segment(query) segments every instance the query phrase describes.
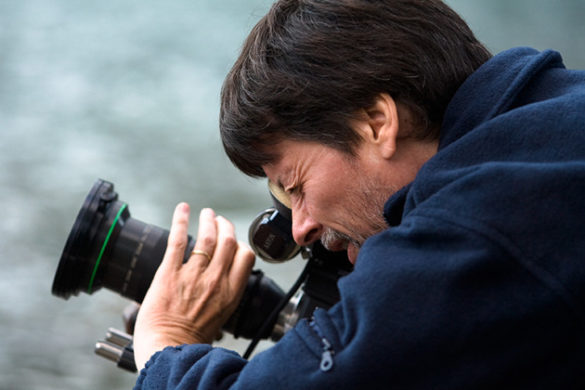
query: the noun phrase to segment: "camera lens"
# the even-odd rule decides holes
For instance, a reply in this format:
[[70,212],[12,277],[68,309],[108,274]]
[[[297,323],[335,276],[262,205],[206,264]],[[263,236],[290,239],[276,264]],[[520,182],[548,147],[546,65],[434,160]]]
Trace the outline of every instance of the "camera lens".
[[[142,222],[131,217],[127,203],[119,201],[112,183],[102,180],[97,180],[88,194],[79,212],[65,245],[53,282],[52,293],[57,296],[66,299],[81,292],[91,294],[102,287],[117,292],[121,295],[140,303],[143,299],[166,250],[169,231],[153,225]],[[284,293],[277,285],[259,271],[254,271],[250,276],[244,296],[237,310],[223,327],[235,335],[251,338],[283,297]],[[196,242],[190,236],[184,258],[186,263]]]
[[[113,184],[99,179],[88,194],[67,240],[54,280],[52,290],[53,294],[66,299],[71,295],[76,295],[81,291],[91,294],[102,287],[115,291],[125,297],[141,302],[162,259],[166,248],[169,231],[131,218],[128,205],[118,200],[118,195],[114,190]],[[184,256],[187,259],[196,242],[189,236],[189,244]]]

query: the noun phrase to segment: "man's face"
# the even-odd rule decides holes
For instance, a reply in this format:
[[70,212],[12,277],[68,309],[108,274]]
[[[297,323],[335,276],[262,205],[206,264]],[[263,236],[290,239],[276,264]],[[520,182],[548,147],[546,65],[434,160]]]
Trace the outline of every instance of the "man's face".
[[289,195],[292,212],[294,240],[303,247],[320,239],[326,248],[333,250],[347,249],[349,260],[355,263],[359,249],[367,238],[386,228],[383,212],[383,206],[388,197],[404,186],[413,181],[423,164],[438,151],[438,140],[421,140],[411,136],[417,122],[407,107],[395,101],[390,95],[383,93],[376,97],[374,104],[358,113],[350,124],[360,137],[360,143],[356,146],[353,157],[317,142],[284,140],[272,147],[277,158],[275,162],[261,166],[269,180]]
[[359,248],[368,237],[384,229],[386,225],[383,215],[383,206],[388,196],[397,189],[381,181],[370,159],[359,153],[356,157],[350,156],[335,149],[317,143],[285,140],[276,145],[277,155],[282,157],[276,162],[262,166],[270,181],[283,189],[290,198],[292,212],[294,240],[300,245],[307,245],[320,239],[326,248],[332,250],[341,250],[347,248],[348,257],[354,264]]

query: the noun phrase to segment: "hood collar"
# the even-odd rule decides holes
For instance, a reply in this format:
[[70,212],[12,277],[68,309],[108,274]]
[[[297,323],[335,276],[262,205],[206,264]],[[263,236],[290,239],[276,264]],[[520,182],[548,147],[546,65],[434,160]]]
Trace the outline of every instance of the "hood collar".
[[519,94],[523,91],[526,84],[545,68],[556,67],[564,67],[560,54],[551,50],[540,52],[532,48],[522,47],[507,50],[495,56],[484,64],[465,81],[455,94],[446,110],[441,131],[439,150],[481,124],[509,110]]

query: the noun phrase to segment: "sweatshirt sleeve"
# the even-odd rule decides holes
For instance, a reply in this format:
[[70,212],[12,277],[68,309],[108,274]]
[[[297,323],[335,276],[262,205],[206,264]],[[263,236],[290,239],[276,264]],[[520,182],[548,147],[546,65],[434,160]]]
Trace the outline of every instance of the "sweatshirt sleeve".
[[184,345],[176,347],[168,347],[154,354],[141,372],[136,383],[135,390],[142,389],[298,389],[321,388],[337,375],[332,364],[333,360],[327,359],[334,350],[340,348],[338,337],[327,336],[330,341],[323,342],[324,336],[319,336],[316,323],[324,323],[327,328],[332,327],[328,313],[321,309],[315,316],[314,324],[302,319],[294,329],[288,332],[277,344],[248,361],[235,352],[221,348],[214,348],[208,345]]
[[168,347],[154,354],[141,371],[138,378],[134,389],[174,389],[191,388],[197,382],[200,389],[212,388],[216,389],[227,388],[234,382],[239,372],[246,364],[246,360],[242,358],[235,352],[220,348],[214,348],[206,344],[185,345],[175,347]]

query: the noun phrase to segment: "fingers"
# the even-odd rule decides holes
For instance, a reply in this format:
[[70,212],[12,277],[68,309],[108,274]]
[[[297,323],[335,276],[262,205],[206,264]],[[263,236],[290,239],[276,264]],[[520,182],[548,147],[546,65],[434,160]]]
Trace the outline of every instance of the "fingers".
[[181,203],[176,206],[173,216],[169,234],[167,248],[163,260],[161,264],[161,268],[166,267],[177,269],[181,267],[188,240],[187,235],[190,209],[188,203]]
[[209,271],[222,273],[230,267],[237,248],[237,243],[234,226],[226,218],[219,216],[215,219],[217,226],[217,244],[215,252],[213,254],[211,263],[209,265]]
[[250,273],[253,267],[255,260],[254,252],[244,243],[240,242],[233,261],[228,277],[232,286],[239,286],[242,293],[246,285]]
[[188,264],[195,265],[201,267],[207,267],[212,259],[215,249],[217,241],[217,230],[216,219],[214,210],[207,208],[201,210],[199,218],[199,222],[198,233],[195,246],[190,258]]
[[[254,253],[244,244],[237,241],[233,224],[222,216],[216,216],[212,209],[207,208],[201,210],[197,237],[195,247],[188,262],[184,266],[202,268],[208,272],[216,274],[226,274],[233,285],[239,285],[245,283],[254,263]],[[166,257],[171,258],[173,266],[178,268],[182,266],[182,257],[187,244],[187,235],[189,212],[188,204],[182,203],[177,206],[173,218]]]

